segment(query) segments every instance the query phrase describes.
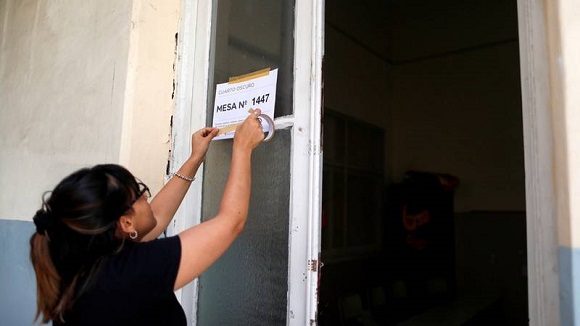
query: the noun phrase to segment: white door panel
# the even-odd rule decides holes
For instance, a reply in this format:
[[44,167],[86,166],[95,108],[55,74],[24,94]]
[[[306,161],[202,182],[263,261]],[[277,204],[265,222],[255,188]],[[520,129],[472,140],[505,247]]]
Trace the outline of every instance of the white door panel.
[[[316,316],[320,227],[321,175],[321,69],[323,45],[323,1],[301,0],[218,0],[185,0],[183,4],[182,25],[180,32],[176,111],[174,117],[171,168],[179,166],[189,152],[189,133],[211,122],[214,86],[230,77],[267,67],[279,69],[275,119],[277,131],[273,141],[259,146],[253,158],[253,181],[250,214],[246,229],[224,256],[192,285],[179,294],[190,321],[202,325],[250,325],[302,325],[315,323]],[[177,232],[215,214],[220,201],[231,156],[231,140],[213,143],[204,165],[177,215],[172,232]]]

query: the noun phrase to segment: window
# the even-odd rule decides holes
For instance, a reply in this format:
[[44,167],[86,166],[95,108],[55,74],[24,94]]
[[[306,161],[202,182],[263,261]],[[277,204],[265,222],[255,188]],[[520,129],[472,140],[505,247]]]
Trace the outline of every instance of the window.
[[[216,2],[217,6],[217,15],[215,25],[216,30],[214,35],[215,49],[214,47],[213,87],[209,88],[209,93],[210,108],[214,101],[215,84],[226,82],[231,77],[245,74],[265,68],[278,69],[278,81],[277,85],[275,117],[285,116],[293,113],[292,93],[293,89],[294,34],[294,0],[245,0],[241,1],[221,0]],[[211,122],[211,111],[208,117]]]
[[384,189],[384,137],[385,133],[383,129],[326,109],[324,119],[324,152],[323,175],[322,230],[322,251],[324,259],[333,259],[375,250],[380,246],[382,239],[383,197]]

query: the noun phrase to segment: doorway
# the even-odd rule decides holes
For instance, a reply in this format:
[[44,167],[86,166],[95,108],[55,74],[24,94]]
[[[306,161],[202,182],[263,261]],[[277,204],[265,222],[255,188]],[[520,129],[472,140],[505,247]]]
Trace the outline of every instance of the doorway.
[[326,1],[324,85],[324,148],[321,241],[323,263],[318,311],[320,325],[524,325],[528,324],[525,176],[516,1],[358,1]]

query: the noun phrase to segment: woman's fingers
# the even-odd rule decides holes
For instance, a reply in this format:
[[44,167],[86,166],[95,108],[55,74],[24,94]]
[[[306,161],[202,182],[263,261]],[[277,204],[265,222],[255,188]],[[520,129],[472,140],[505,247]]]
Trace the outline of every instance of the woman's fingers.
[[255,110],[250,110],[250,114],[244,121],[237,129],[234,139],[234,144],[238,146],[242,146],[250,149],[254,149],[264,139],[264,135],[260,121],[258,120],[261,113],[261,109],[253,109]]
[[257,108],[255,109],[250,109],[250,113],[254,114],[256,117],[260,115],[261,113],[261,109]]
[[210,143],[213,138],[217,136],[218,132],[218,128],[210,128],[206,127],[199,130],[192,135],[192,153],[191,155],[197,159],[201,160],[204,158],[207,151]]
[[210,140],[216,136],[219,130],[220,129],[216,128],[206,127],[207,128],[203,128],[198,131],[201,136],[205,138],[206,137],[210,136],[211,137]]
[[204,128],[200,130],[200,133],[202,137],[206,137],[210,134],[211,130],[210,128]]

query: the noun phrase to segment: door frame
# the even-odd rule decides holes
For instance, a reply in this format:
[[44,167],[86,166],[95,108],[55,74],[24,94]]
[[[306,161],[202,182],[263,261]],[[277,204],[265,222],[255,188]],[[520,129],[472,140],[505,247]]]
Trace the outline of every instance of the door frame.
[[[528,280],[528,304],[530,325],[557,325],[560,321],[557,221],[553,159],[553,131],[552,127],[548,39],[545,2],[541,0],[517,0],[520,58],[526,187],[526,201]],[[293,125],[293,148],[291,156],[292,185],[290,206],[289,263],[287,324],[292,325],[311,325],[316,323],[320,242],[321,160],[322,156],[321,137],[321,69],[324,46],[324,1],[297,0],[295,12],[294,107],[310,108],[296,112],[293,116],[276,119],[276,126],[282,128]],[[191,133],[205,125],[205,110],[193,109],[206,107],[207,99],[214,0],[182,0],[176,76],[176,106],[173,118],[170,171],[181,165],[189,153],[189,140]],[[198,172],[198,178],[192,185],[168,232],[173,234],[200,222],[203,165]],[[177,293],[191,324],[196,323],[197,281]]]
[[540,0],[517,0],[522,99],[526,188],[527,259],[528,263],[528,313],[530,325],[560,325],[559,275],[556,199],[555,194],[555,182],[552,117],[551,108],[552,100],[550,92],[549,53],[546,1]]
[[[321,120],[322,116],[322,60],[324,48],[324,0],[295,0],[294,45],[294,73],[293,96],[294,110],[292,115],[276,118],[275,123],[277,129],[292,128],[292,143],[290,158],[291,172],[289,219],[289,244],[287,318],[287,325],[316,325],[318,296],[317,298],[320,246],[320,229],[322,178]],[[175,171],[187,158],[190,152],[189,140],[192,132],[205,126],[208,86],[213,83],[210,72],[211,66],[212,38],[217,0],[182,0],[176,67],[176,105],[173,117],[169,166],[169,172]],[[172,235],[201,222],[201,212],[203,172],[203,164],[198,171],[197,176],[176,214],[173,222],[168,229],[168,234]],[[176,292],[191,326],[197,324],[198,280]]]

